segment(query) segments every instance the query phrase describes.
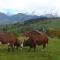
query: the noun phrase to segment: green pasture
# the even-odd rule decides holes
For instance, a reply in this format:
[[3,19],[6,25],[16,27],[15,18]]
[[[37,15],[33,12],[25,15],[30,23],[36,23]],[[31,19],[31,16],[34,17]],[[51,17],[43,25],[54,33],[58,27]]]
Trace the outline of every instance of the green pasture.
[[24,48],[23,50],[19,49],[17,52],[16,48],[14,52],[10,51],[9,53],[7,50],[7,46],[3,45],[4,46],[0,46],[0,60],[60,60],[60,39],[54,38],[50,38],[49,41],[48,46],[43,50],[42,51],[42,46],[37,46],[37,48],[35,52],[33,52],[33,48],[30,52],[28,52],[28,48]]

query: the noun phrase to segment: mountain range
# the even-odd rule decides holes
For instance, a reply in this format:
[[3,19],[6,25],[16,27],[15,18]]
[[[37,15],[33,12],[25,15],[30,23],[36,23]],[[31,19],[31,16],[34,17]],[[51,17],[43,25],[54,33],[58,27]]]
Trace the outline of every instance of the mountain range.
[[49,18],[53,17],[50,13],[49,16],[45,15],[47,16],[42,16],[32,15],[28,15],[23,13],[19,13],[14,15],[10,15],[10,16],[0,12],[0,24],[7,24],[19,22],[23,22],[28,20],[40,18]]
[[23,22],[23,21],[33,19],[41,17],[40,16],[34,15],[29,15],[21,13],[16,14],[14,15],[10,15],[10,16],[0,12],[0,24],[5,24],[10,23]]

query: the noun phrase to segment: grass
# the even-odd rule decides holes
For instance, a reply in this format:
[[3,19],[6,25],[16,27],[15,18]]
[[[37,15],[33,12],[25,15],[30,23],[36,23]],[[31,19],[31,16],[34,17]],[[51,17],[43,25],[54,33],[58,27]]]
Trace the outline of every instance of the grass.
[[32,48],[31,52],[28,52],[28,48],[22,49],[24,50],[18,50],[20,51],[15,50],[14,52],[10,51],[9,53],[7,50],[7,46],[0,46],[0,60],[60,60],[60,39],[54,38],[56,39],[52,38],[54,39],[50,39],[49,42],[48,46],[43,50],[42,51],[42,46],[37,46],[37,48],[35,52],[34,53]]
[[[51,20],[51,22],[47,22],[47,23],[43,24],[43,21],[40,22],[37,22],[36,24],[36,22],[32,24],[32,26],[36,25],[34,26],[39,28],[41,26],[45,26],[51,28],[60,29],[60,20],[56,19],[58,20],[53,20],[55,19]],[[45,23],[46,21],[44,21]],[[49,21],[49,20],[48,19],[48,21]]]

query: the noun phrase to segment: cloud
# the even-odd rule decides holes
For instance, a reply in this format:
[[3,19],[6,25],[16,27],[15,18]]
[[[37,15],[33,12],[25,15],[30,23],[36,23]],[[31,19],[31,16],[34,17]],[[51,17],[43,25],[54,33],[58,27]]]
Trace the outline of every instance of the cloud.
[[41,14],[41,11],[44,13],[46,9],[49,13],[50,10],[54,10],[55,8],[56,12],[58,9],[60,12],[60,1],[58,0],[0,0],[0,10],[3,10],[8,11],[8,10],[12,12],[13,12],[13,11],[17,13],[17,12],[21,11],[19,12],[27,12],[36,11],[36,13],[40,12]]

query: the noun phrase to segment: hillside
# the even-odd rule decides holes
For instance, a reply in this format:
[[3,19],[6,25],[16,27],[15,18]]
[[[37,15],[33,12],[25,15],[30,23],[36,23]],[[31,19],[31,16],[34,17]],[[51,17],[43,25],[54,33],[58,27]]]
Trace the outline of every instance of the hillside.
[[33,15],[28,15],[23,13],[13,14],[15,15],[10,15],[10,16],[0,12],[0,25],[3,24],[9,24],[14,23],[21,22],[32,19],[39,18],[41,16]]
[[59,30],[60,26],[60,18],[49,18],[51,19],[47,18],[42,19],[38,18],[40,19],[35,19],[34,21],[34,19],[23,22],[27,25],[28,24],[29,26],[29,24],[33,26],[38,26],[36,27],[40,26],[44,26],[50,28],[58,28]]
[[58,18],[52,18],[54,19],[49,19],[37,20],[28,21],[27,23],[27,21],[22,23],[18,22],[13,24],[8,24],[0,25],[0,31],[5,31],[17,33],[21,33],[26,31],[35,30],[40,30],[41,28],[48,29],[49,28],[60,29],[60,19]]

